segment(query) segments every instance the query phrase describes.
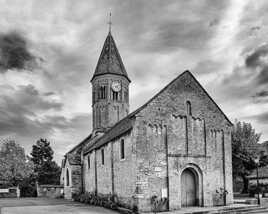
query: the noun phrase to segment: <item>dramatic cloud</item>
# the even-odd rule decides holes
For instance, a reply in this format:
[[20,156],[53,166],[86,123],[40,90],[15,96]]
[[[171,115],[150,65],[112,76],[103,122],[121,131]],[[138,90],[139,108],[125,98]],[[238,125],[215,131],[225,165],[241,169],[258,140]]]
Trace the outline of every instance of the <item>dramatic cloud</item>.
[[4,72],[8,69],[24,69],[27,63],[28,63],[34,60],[34,58],[28,49],[26,39],[16,32],[9,32],[5,34],[0,34],[0,72]]

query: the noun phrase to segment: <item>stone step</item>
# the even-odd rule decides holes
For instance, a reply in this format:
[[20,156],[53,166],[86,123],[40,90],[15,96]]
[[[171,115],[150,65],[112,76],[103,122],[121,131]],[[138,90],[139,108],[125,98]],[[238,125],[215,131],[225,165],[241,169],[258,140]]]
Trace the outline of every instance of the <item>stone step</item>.
[[238,198],[240,199],[235,199],[234,202],[236,204],[258,204],[258,200],[255,198]]
[[233,208],[223,209],[221,210],[209,212],[209,214],[216,214],[220,213],[222,214],[226,213],[231,214],[238,214],[255,213],[259,213],[261,212],[268,213],[268,209],[266,208],[261,207],[257,206],[253,206],[255,207],[249,207]]

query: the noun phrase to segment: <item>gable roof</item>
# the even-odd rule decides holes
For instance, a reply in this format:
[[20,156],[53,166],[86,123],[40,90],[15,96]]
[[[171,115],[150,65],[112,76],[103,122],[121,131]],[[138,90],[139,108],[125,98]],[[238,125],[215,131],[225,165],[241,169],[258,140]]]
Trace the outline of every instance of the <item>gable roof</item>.
[[104,43],[100,56],[98,60],[96,68],[92,78],[91,81],[97,76],[105,74],[113,74],[123,76],[127,78],[129,82],[131,82],[129,78],[123,63],[122,59],[116,46],[116,44],[110,31],[109,32]]
[[92,138],[92,134],[91,134],[88,136],[78,144],[76,145],[70,150],[66,153],[64,157],[65,157],[62,161],[62,167],[65,167],[66,161],[67,158],[69,163],[71,165],[77,165],[81,164],[81,156],[79,152],[74,152],[77,148],[78,150],[82,150],[82,148],[85,144],[86,142]]
[[179,75],[168,84],[155,95],[152,98],[139,108],[130,114],[136,114],[146,107],[151,102],[171,85],[176,81],[181,78],[185,75],[190,75],[193,79],[204,92],[208,97],[216,106],[220,112],[224,115],[225,119],[231,124],[229,125],[233,125],[231,121],[228,118],[217,104],[208,93],[199,82],[189,70],[187,70],[185,71]]
[[112,140],[122,135],[132,129],[134,123],[133,121],[134,117],[133,119],[134,114],[130,114],[118,122],[103,135],[97,139],[93,142],[90,143],[84,150],[84,155],[88,154],[90,152],[95,149],[99,148]]

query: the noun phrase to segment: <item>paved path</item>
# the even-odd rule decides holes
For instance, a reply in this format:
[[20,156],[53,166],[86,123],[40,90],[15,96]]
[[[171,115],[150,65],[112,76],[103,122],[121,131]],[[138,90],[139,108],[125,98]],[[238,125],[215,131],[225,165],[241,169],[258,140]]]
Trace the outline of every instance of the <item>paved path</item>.
[[79,203],[74,202],[61,199],[34,198],[23,198],[19,199],[0,199],[0,204],[1,214],[107,214],[105,213],[117,214],[117,212],[100,207],[90,206]]

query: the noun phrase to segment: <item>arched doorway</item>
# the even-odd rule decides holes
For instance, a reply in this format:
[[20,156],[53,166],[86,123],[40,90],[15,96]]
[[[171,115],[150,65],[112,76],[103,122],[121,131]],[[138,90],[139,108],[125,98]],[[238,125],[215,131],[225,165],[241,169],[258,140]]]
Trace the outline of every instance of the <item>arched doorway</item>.
[[198,176],[196,172],[194,172],[194,170],[190,168],[187,168],[182,172],[181,177],[181,203],[182,207],[197,206],[198,204],[198,180],[197,176]]

